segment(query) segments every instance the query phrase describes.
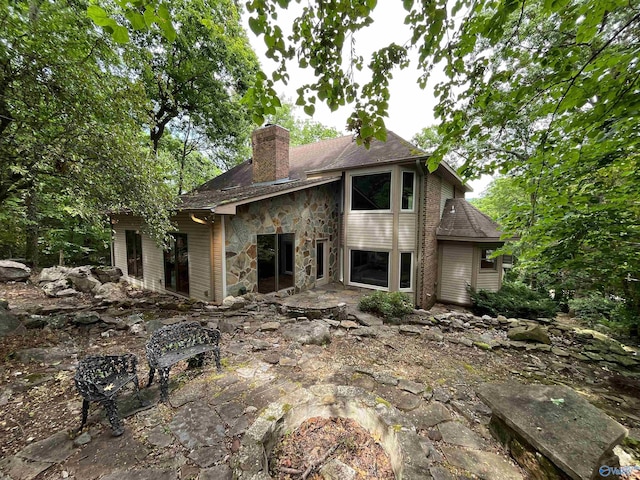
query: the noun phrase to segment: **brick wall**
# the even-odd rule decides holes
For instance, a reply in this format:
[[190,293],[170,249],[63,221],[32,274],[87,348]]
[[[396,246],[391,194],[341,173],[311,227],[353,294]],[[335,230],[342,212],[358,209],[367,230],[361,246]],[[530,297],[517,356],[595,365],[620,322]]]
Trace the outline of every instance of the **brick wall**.
[[268,126],[255,130],[252,134],[253,158],[252,162],[253,176],[253,183],[271,182],[279,179],[283,179],[289,177],[289,131],[277,125],[268,125]]
[[438,276],[438,248],[436,235],[436,231],[440,221],[440,211],[441,179],[435,175],[427,174],[424,178],[423,192],[424,191],[421,220],[423,228],[420,241],[421,245],[422,257],[420,260],[420,290],[417,297],[418,304],[421,308],[428,309],[436,302],[436,288]]

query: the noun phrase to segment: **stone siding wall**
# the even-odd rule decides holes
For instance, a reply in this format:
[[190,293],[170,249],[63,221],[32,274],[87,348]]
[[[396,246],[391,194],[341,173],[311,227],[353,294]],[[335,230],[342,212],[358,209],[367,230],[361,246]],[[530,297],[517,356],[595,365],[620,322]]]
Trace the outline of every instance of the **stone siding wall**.
[[257,234],[280,234],[293,233],[295,237],[295,292],[314,287],[316,272],[316,261],[315,240],[327,238],[329,247],[328,277],[332,280],[338,280],[339,270],[338,262],[339,248],[339,182],[331,184],[304,190],[238,207],[237,214],[228,218],[225,225],[226,271],[227,295],[237,295],[242,287],[248,292],[257,292]]
[[421,220],[423,228],[420,240],[421,244],[422,257],[420,260],[420,268],[419,272],[420,280],[420,290],[417,296],[417,303],[421,308],[428,309],[436,302],[436,289],[438,277],[438,247],[436,235],[437,228],[440,222],[440,210],[441,178],[431,174],[427,174],[424,178],[423,192],[425,192],[422,201]]

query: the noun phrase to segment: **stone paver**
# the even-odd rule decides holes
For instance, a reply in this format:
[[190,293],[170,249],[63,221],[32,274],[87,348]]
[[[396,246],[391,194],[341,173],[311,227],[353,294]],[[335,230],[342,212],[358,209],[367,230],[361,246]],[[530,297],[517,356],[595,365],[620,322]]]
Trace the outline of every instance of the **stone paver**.
[[467,449],[459,447],[442,447],[443,453],[447,462],[470,472],[476,475],[483,480],[523,480],[524,478],[519,469],[510,463],[502,456],[489,452]]
[[221,420],[214,410],[208,404],[201,404],[196,403],[185,405],[178,410],[169,425],[171,431],[182,445],[189,449],[194,449],[200,447],[219,445],[223,444],[225,440],[225,429]]
[[481,449],[486,448],[486,441],[471,430],[460,423],[456,422],[443,422],[438,425],[438,429],[442,437],[443,441],[449,444],[477,449]]

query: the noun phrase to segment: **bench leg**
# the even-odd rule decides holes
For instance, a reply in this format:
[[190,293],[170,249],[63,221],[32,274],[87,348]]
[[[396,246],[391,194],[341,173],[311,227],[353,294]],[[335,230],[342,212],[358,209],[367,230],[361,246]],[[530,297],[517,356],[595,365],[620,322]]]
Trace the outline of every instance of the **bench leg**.
[[216,365],[218,371],[221,371],[220,352],[220,350],[218,346],[216,346],[213,351]]
[[133,379],[133,381],[135,388],[135,392],[141,406],[143,406],[146,404],[143,400],[140,395],[139,381],[137,376],[136,375]]
[[90,403],[88,399],[83,399],[81,424],[77,431],[77,432],[81,432],[83,429],[87,421],[88,416],[88,412]]
[[151,386],[154,376],[155,372],[155,368],[151,367],[150,367],[148,383],[147,384],[147,388]]
[[158,369],[160,384],[161,402],[168,403],[168,389],[169,377],[170,367],[168,368],[162,368]]
[[121,419],[119,418],[117,406],[115,399],[114,398],[101,401],[105,409],[112,428],[112,434],[116,437],[122,435],[124,432],[124,427]]

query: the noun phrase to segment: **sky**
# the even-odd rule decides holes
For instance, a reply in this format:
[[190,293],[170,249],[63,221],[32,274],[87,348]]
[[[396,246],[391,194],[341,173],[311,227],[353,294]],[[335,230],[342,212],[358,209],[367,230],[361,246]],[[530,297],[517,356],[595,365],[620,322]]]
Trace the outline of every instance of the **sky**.
[[[442,72],[435,70],[426,88],[422,91],[417,82],[420,74],[415,67],[415,53],[414,51],[410,68],[394,71],[390,84],[389,116],[385,121],[387,128],[408,141],[424,127],[436,124],[434,109],[437,103],[432,91],[434,86],[443,76]],[[399,1],[384,0],[379,2],[373,13],[373,24],[358,33],[356,37],[356,52],[364,57],[366,66],[372,52],[394,42],[400,45],[404,44],[411,38],[411,31],[404,23],[405,11]],[[290,78],[288,86],[278,82],[275,88],[282,101],[287,98],[293,101],[297,98],[296,89],[305,83],[313,81],[313,73],[310,69],[300,70],[293,61],[287,67]],[[312,119],[346,134],[345,125],[351,111],[348,105],[333,112],[319,101]],[[257,54],[263,69],[268,75],[276,68],[276,64],[265,56],[266,48],[262,39],[255,36],[248,26],[249,15],[245,13],[243,21],[251,44]],[[285,11],[279,9],[278,24],[287,36],[294,18],[302,10],[299,4],[292,2],[292,7]],[[480,179],[469,182],[474,191],[466,194],[468,198],[478,197],[492,179],[486,176]],[[365,67],[361,78],[355,77],[360,84],[368,81]],[[300,109],[295,112],[301,118],[307,118],[306,114]]]

